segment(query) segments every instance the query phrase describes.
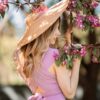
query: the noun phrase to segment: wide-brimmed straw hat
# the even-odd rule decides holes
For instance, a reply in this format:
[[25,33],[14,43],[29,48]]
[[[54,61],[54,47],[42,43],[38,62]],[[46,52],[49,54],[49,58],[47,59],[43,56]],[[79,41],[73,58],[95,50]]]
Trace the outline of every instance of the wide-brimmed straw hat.
[[27,16],[25,20],[26,22],[26,29],[22,38],[18,41],[17,48],[18,49],[27,44],[31,42],[39,36],[44,32],[52,25],[53,25],[53,24],[60,16],[66,9],[68,5],[69,1],[70,0],[63,0],[61,1],[49,8],[45,11],[36,13],[33,12]]

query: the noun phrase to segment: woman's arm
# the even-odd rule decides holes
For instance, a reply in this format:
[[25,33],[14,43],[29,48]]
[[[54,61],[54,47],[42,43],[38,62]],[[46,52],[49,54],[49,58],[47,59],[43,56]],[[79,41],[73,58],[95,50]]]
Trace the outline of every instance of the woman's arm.
[[76,91],[78,83],[79,77],[80,62],[80,59],[76,58],[76,60],[75,58],[73,62],[73,66],[72,70],[66,69],[66,66],[59,66],[59,67],[55,65],[57,64],[54,64],[54,67],[57,79],[59,86],[61,89],[66,98],[70,99],[74,98]]
[[75,95],[78,83],[79,77],[79,73],[81,60],[79,58],[75,58],[73,62],[73,67],[71,72],[70,81],[70,92],[73,94],[71,95]]

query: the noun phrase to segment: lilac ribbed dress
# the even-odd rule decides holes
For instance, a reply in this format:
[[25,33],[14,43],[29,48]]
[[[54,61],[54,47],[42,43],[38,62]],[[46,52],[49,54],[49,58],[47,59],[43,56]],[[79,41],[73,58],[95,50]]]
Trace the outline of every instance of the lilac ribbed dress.
[[[34,95],[31,96],[27,99],[30,100],[65,100],[65,98],[57,82],[56,76],[50,72],[49,71],[48,69],[51,67],[55,60],[54,57],[55,52],[56,53],[60,53],[57,51],[59,50],[55,48],[51,48],[49,47],[47,51],[48,52],[45,52],[42,58],[42,64],[40,69],[39,67],[39,70],[34,72],[34,74],[32,76],[31,80],[30,80],[28,85]],[[37,86],[38,86],[42,88],[45,92],[43,94],[37,93],[36,94],[34,90],[36,85]],[[32,80],[33,78],[36,84],[32,83]]]

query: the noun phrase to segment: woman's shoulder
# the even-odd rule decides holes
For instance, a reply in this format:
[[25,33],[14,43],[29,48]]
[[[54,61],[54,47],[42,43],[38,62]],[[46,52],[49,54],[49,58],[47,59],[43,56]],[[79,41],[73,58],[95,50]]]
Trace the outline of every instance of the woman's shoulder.
[[59,55],[59,49],[55,48],[53,48],[49,47],[49,50],[53,58],[54,57],[56,56],[54,55]]
[[47,57],[48,59],[51,58],[49,59],[54,60],[56,54],[57,56],[59,54],[59,50],[56,48],[49,47],[47,52],[45,52],[43,57],[46,61]]

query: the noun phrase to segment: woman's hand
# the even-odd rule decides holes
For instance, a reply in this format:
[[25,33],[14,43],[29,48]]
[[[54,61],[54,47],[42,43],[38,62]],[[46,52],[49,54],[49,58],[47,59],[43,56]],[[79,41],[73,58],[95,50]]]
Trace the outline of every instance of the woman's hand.
[[78,66],[79,68],[81,61],[82,57],[76,57],[78,58],[73,58],[73,67],[76,66]]
[[79,77],[79,72],[80,66],[81,58],[74,58],[72,62],[73,62],[73,66],[72,70],[68,69],[66,69],[66,66],[62,66],[62,65],[58,67],[57,68],[56,64],[54,64],[55,74],[56,72],[57,81],[62,91],[66,98],[71,99],[73,99],[75,95],[78,83]]

